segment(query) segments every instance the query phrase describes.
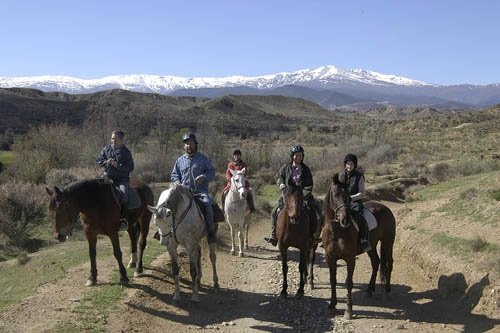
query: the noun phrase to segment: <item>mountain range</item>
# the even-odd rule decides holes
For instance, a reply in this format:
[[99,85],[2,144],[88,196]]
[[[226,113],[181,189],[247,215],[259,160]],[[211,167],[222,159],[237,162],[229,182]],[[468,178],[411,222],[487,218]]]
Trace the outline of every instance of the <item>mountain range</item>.
[[116,89],[120,89],[138,92],[177,96],[189,96],[213,98],[225,95],[280,95],[305,99],[316,103],[327,109],[345,109],[350,111],[362,108],[383,108],[387,103],[403,107],[411,106],[428,107],[443,110],[466,110],[483,108],[500,103],[500,83],[485,85],[477,85],[465,84],[445,86],[428,83],[399,76],[383,74],[368,70],[355,69],[351,70],[329,65],[311,70],[307,69],[291,72],[285,72],[255,77],[233,76],[218,78],[186,78],[174,76],[147,75],[143,74],[110,76],[98,79],[82,79],[63,76],[7,77],[0,77],[0,88],[30,88],[48,92],[63,92],[73,94],[83,94]]

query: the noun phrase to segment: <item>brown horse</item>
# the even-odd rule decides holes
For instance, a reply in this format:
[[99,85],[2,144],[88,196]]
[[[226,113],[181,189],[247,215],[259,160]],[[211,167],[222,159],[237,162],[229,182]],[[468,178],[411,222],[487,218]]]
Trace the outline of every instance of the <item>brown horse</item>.
[[309,254],[312,240],[309,223],[309,218],[303,207],[303,193],[300,186],[289,184],[286,188],[283,195],[284,201],[284,207],[279,214],[277,218],[276,234],[282,262],[283,283],[281,293],[281,297],[287,298],[287,286],[288,288],[287,277],[288,268],[287,259],[288,261],[287,253],[289,247],[294,247],[300,250],[299,272],[300,278],[300,283],[296,295],[300,297],[304,294],[304,285],[307,279],[307,268],[309,261]]
[[[363,253],[358,241],[358,232],[352,223],[350,208],[350,196],[345,182],[339,180],[339,175],[335,174],[326,196],[324,206],[325,223],[322,234],[322,240],[325,251],[325,258],[329,266],[330,272],[331,295],[330,308],[334,310],[337,304],[336,287],[336,280],[337,260],[342,259],[347,263],[347,275],[345,284],[347,289],[347,307],[343,318],[352,319],[352,298],[353,278],[356,256]],[[375,288],[375,283],[378,269],[380,264],[381,282],[385,284],[385,293],[391,292],[390,282],[393,265],[393,244],[395,239],[396,225],[394,216],[389,208],[379,202],[364,202],[364,206],[376,217],[377,227],[370,232],[369,239],[372,249],[368,253],[371,262],[372,272],[367,292],[371,295]],[[380,258],[375,248],[380,240],[381,245],[380,250]]]
[[[54,237],[62,242],[70,236],[75,222],[80,218],[82,222],[84,232],[88,241],[91,266],[90,275],[86,283],[87,286],[95,285],[97,280],[96,253],[97,235],[107,235],[112,242],[114,255],[118,263],[120,272],[120,284],[129,283],[125,268],[122,262],[122,254],[119,243],[118,228],[120,216],[120,208],[115,193],[115,188],[109,180],[103,179],[90,179],[75,182],[66,186],[61,191],[58,187],[54,187],[54,191],[46,188],[47,193],[51,196],[49,207],[54,216]],[[129,267],[135,267],[134,277],[141,274],[143,269],[142,264],[143,252],[146,246],[146,240],[152,213],[146,207],[154,203],[154,198],[151,188],[139,181],[133,180],[130,187],[136,190],[141,200],[140,207],[129,210],[129,227],[128,231],[132,248],[132,257]],[[137,261],[137,243],[140,233],[139,250],[139,257]]]

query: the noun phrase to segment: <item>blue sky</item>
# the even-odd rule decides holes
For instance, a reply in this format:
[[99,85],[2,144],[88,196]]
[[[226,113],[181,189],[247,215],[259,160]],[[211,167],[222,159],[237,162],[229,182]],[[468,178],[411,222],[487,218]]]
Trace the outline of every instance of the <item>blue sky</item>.
[[10,77],[48,75],[64,75],[86,79],[125,74],[149,74],[194,77],[256,76],[331,65],[346,69],[365,69],[387,74],[393,74],[436,84],[487,84],[500,82],[500,19],[500,1],[467,0],[326,0],[322,1],[266,0],[246,1],[242,0],[212,1],[208,0],[142,1],[88,0],[83,1],[61,0],[1,0],[0,5],[0,76]]

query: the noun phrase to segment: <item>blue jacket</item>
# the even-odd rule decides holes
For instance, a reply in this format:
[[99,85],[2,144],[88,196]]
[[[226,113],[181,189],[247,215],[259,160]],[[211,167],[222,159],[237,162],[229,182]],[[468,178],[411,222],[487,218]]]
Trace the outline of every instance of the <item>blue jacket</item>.
[[[171,182],[179,182],[190,187],[192,189],[199,193],[204,193],[208,194],[208,188],[209,182],[215,178],[215,169],[208,158],[204,155],[198,152],[196,152],[194,156],[190,157],[186,154],[179,157],[176,161],[171,174]],[[200,175],[203,177],[204,181],[200,184],[195,184],[195,178]]]

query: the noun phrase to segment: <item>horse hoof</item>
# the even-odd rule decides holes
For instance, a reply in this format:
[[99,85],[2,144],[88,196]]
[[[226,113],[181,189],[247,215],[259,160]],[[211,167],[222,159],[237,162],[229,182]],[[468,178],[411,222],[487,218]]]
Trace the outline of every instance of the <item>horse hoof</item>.
[[127,286],[129,285],[129,281],[128,279],[124,280],[126,279],[121,279],[119,284],[122,286]]
[[88,287],[97,285],[96,284],[96,280],[94,280],[88,279],[86,282],[85,286]]
[[134,262],[133,264],[132,262],[128,264],[127,267],[128,268],[136,268],[136,263]]
[[239,255],[239,257],[244,257],[244,253],[242,252],[240,252]]
[[282,299],[287,299],[287,293],[285,292],[281,292],[280,297]]
[[137,278],[141,276],[142,274],[142,272],[140,272],[134,271],[134,276],[133,274],[134,278]]
[[351,313],[347,311],[344,313],[343,319],[346,320],[352,320],[352,313]]
[[230,253],[230,255],[235,255],[235,251],[233,250],[231,250]]

